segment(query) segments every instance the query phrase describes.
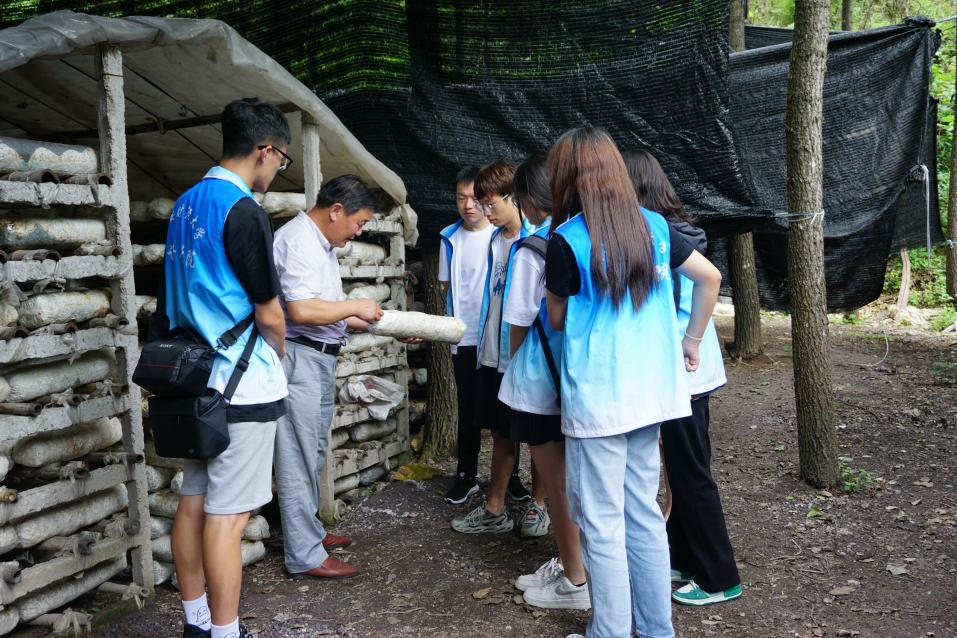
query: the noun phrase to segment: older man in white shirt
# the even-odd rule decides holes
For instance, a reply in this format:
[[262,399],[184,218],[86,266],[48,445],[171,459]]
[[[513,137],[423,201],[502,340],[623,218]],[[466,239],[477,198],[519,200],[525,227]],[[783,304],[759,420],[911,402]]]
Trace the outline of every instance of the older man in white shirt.
[[375,213],[375,196],[357,176],[345,175],[331,180],[319,191],[316,204],[309,212],[302,212],[277,232],[274,245],[274,258],[281,286],[287,325],[286,339],[287,353],[283,362],[289,390],[285,416],[279,420],[277,431],[275,471],[282,520],[286,569],[290,574],[326,578],[342,578],[356,575],[359,571],[353,566],[329,555],[328,550],[349,545],[352,539],[327,532],[317,516],[320,496],[319,475],[326,460],[336,390],[335,381],[336,356],[346,340],[346,329],[365,330],[382,316],[382,311],[374,300],[344,300],[338,262],[334,250],[360,234],[363,226]]

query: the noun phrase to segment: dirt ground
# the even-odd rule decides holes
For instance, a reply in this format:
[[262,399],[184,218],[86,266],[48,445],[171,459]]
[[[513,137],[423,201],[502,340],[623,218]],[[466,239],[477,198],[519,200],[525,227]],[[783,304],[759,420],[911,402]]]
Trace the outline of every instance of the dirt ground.
[[[834,378],[840,451],[850,469],[846,479],[859,490],[821,492],[799,481],[788,322],[771,316],[764,325],[768,356],[748,363],[728,363],[729,385],[712,398],[713,469],[718,480],[744,586],[741,600],[700,609],[674,607],[675,626],[678,636],[847,636],[936,637],[957,636],[957,528],[955,457],[957,429],[957,336],[909,335],[904,330],[832,324]],[[552,540],[523,541],[512,535],[461,536],[451,531],[447,521],[467,508],[444,505],[440,497],[448,479],[439,478],[425,484],[394,483],[356,503],[336,531],[352,535],[356,542],[344,555],[364,571],[358,578],[334,582],[290,580],[283,575],[278,527],[267,560],[246,571],[242,608],[243,621],[261,638],[298,636],[383,637],[469,637],[528,636],[552,638],[583,630],[586,613],[536,610],[523,605],[511,584],[516,575],[532,570],[555,553]],[[175,591],[163,586],[143,611],[98,627],[98,637],[179,636],[181,615]],[[77,601],[73,608],[89,608],[103,600]],[[727,338],[731,327],[726,319],[719,328]],[[489,587],[484,598],[472,595]]]

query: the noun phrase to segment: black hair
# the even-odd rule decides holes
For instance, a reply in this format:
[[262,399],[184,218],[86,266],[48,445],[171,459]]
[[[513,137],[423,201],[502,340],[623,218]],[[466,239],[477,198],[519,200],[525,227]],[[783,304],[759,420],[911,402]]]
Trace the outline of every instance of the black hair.
[[280,145],[287,146],[292,141],[288,121],[280,109],[273,104],[257,98],[243,98],[232,102],[225,107],[222,116],[223,159],[247,156],[261,145]]
[[335,178],[324,184],[317,195],[316,206],[324,209],[340,202],[348,215],[356,214],[360,209],[368,208],[378,213],[380,199],[374,190],[370,188],[356,175],[346,174]]
[[480,170],[480,167],[476,165],[466,165],[459,170],[456,177],[456,184],[463,183],[470,184],[474,182]]
[[547,153],[536,153],[525,160],[518,168],[513,178],[512,191],[515,198],[515,203],[520,207],[521,196],[528,198],[536,208],[551,215],[552,209],[551,191],[546,169]]

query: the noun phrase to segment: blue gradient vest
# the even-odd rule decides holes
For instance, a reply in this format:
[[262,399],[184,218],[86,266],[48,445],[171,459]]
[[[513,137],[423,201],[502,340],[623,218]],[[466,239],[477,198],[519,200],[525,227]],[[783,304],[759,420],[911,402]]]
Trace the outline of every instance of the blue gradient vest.
[[[538,332],[535,327],[531,326],[518,350],[510,360],[501,385],[498,397],[502,402],[515,410],[536,414],[557,415],[561,413],[558,392],[548,366]],[[538,319],[542,324],[556,364],[560,366],[562,351],[563,333],[552,329],[548,317],[546,301],[543,297],[540,301]],[[537,227],[534,235],[547,240],[550,227],[550,219]],[[517,242],[517,250],[521,250],[521,242]]]
[[581,291],[567,300],[561,365],[562,429],[567,436],[582,438],[609,436],[628,432],[638,428],[690,415],[690,395],[679,341],[675,336],[678,329],[671,282],[669,233],[666,221],[659,214],[641,209],[653,237],[655,266],[658,282],[638,311],[634,309],[630,294],[626,294],[619,307],[615,307],[610,297],[597,289],[591,271],[591,241],[584,215],[578,214],[555,230],[568,242],[575,257],[581,281]]
[[[702,340],[699,345],[699,366],[697,370],[687,373],[690,394],[695,395],[709,393],[726,384],[726,378],[721,347],[713,321],[709,321]],[[679,344],[685,333],[690,317],[694,283],[688,277],[681,276],[680,303],[677,313]]]
[[[492,246],[498,237],[503,231],[505,227],[498,227],[493,233],[490,241],[488,255],[488,265],[478,328],[478,349],[481,353],[481,346],[487,326],[491,297],[489,290],[493,268],[493,257]],[[522,223],[519,233],[518,238],[510,247],[509,253],[506,259],[506,268],[505,285],[501,302],[503,310],[500,317],[504,314],[504,306],[509,293],[509,277],[511,270],[512,258],[522,239],[530,235],[536,229],[522,216]],[[497,368],[498,372],[504,372],[507,368],[509,360],[509,325],[502,319],[499,323],[499,364]],[[477,367],[481,367],[481,363],[477,362]]]
[[[176,201],[169,222],[165,254],[166,308],[171,328],[190,325],[211,344],[215,345],[222,334],[252,312],[254,308],[228,260],[223,241],[223,231],[228,213],[239,200],[253,195],[247,185],[236,174],[218,166],[211,169],[202,180],[187,191]],[[285,376],[277,352],[259,336],[248,369],[241,380],[231,402],[234,406],[273,402],[287,396]],[[231,348],[218,351],[208,386],[222,392],[252,331],[251,326]]]

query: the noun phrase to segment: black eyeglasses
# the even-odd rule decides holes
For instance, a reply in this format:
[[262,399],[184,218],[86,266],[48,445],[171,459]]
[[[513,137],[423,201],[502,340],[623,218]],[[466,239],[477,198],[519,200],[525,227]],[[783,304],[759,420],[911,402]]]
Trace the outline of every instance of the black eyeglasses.
[[283,172],[291,166],[293,162],[292,158],[282,151],[272,145],[262,145],[257,147],[260,150],[268,148],[278,153],[281,157],[279,172]]

